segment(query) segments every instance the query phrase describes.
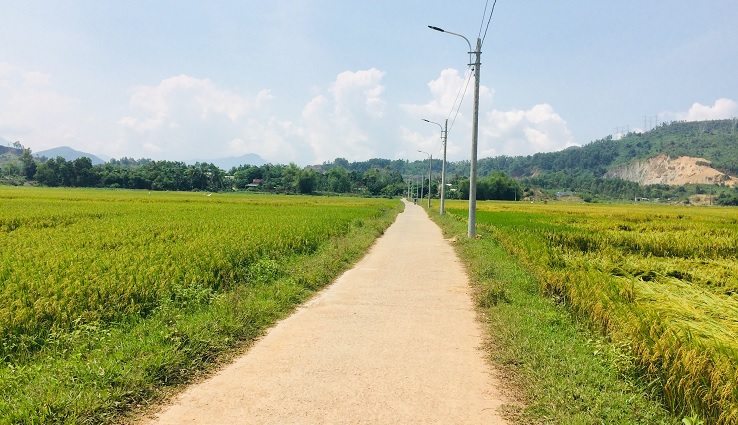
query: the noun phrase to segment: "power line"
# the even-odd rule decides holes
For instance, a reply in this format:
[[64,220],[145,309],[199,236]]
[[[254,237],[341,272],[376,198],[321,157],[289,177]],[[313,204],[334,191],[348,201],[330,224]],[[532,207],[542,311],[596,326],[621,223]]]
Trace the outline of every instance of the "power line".
[[[450,128],[452,128],[458,115],[464,97],[470,81],[472,73],[470,72],[468,76],[466,84],[464,86],[464,91],[460,101],[456,109],[456,113],[452,121]],[[484,32],[484,37],[483,35],[480,45],[480,49],[483,44],[487,34],[491,20],[493,14],[496,6],[497,0],[494,0],[488,19],[487,25]],[[484,20],[488,6],[489,0],[486,0],[481,24],[479,33],[481,36],[481,29],[484,24]],[[456,105],[456,99],[449,114],[449,119],[453,110]],[[470,70],[471,68],[470,64],[467,69]],[[457,101],[458,99],[458,92],[457,94]]]
[[[495,8],[497,1],[498,0],[494,0],[493,4],[489,17],[486,29],[485,30],[484,35],[482,38],[481,44],[483,45],[484,41],[486,38],[487,33],[491,20],[492,16],[494,13]],[[485,14],[486,12],[486,5],[485,7]]]
[[489,0],[486,0],[483,14],[480,26],[478,38],[481,38],[482,29],[484,25],[484,20],[486,16],[487,7],[488,7]]
[[[447,130],[453,128],[454,125],[457,118],[472,76],[472,72],[468,72],[466,83],[463,86],[463,94],[460,87],[450,111],[447,119],[450,119],[455,109],[456,111],[450,125]],[[497,0],[494,0],[489,16],[487,24],[479,47],[481,48],[488,31],[492,16],[496,6]],[[479,35],[481,35],[482,26],[484,26],[484,20],[488,6],[490,0],[486,0],[479,32]],[[468,64],[467,71],[472,70],[472,64]],[[459,94],[461,94],[461,98],[459,101]],[[458,105],[456,104],[458,99]]]
[[[453,128],[453,126],[458,115],[471,79],[472,73],[470,70],[471,67],[468,67],[467,79],[466,84],[463,85],[463,94],[461,95],[461,99],[458,104],[456,107],[456,100],[455,100],[447,119],[449,119],[453,110],[455,106],[456,108],[456,112],[449,128]],[[462,87],[461,86],[457,95],[457,100],[462,92],[461,91]]]
[[[451,112],[452,114],[455,107],[456,109],[456,103],[459,99],[460,94],[461,95],[463,86],[464,85],[460,86],[455,99],[453,103],[447,119],[450,118]],[[462,103],[463,101],[463,96],[462,98]],[[460,101],[459,106],[461,103]],[[464,92],[465,94],[465,89]]]

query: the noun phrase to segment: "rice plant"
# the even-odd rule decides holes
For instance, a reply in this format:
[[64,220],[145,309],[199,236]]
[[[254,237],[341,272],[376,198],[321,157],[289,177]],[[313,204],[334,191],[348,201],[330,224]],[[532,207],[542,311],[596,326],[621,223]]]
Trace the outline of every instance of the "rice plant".
[[218,353],[248,341],[355,261],[378,235],[391,223],[401,204],[395,200],[228,194],[169,193],[163,192],[0,188],[0,389],[0,423],[106,423],[130,405],[150,399],[163,386],[177,384],[218,357]]
[[[490,233],[531,270],[540,282],[541,291],[565,302],[576,313],[585,317],[615,343],[629,347],[643,374],[667,406],[678,415],[698,415],[709,424],[732,424],[738,422],[738,280],[738,232],[735,209],[652,206],[497,203],[480,203],[477,221],[482,231]],[[454,210],[453,203],[448,210],[463,216],[463,205]]]

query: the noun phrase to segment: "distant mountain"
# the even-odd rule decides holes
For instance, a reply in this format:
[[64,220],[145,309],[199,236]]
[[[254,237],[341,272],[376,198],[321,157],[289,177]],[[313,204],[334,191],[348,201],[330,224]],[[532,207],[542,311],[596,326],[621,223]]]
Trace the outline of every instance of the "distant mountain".
[[195,162],[210,163],[227,172],[232,168],[241,166],[242,165],[246,165],[261,166],[266,164],[267,162],[257,154],[250,153],[236,157],[230,157],[207,160],[196,160],[186,162],[193,165]]
[[[242,165],[248,165],[261,166],[268,163],[257,154],[250,153],[236,157],[229,157],[205,160],[199,159],[196,160],[184,161],[188,164],[193,164],[197,162],[206,163],[212,163],[222,170],[227,171],[234,167],[238,167]],[[87,157],[91,159],[93,165],[105,164],[107,160],[93,154],[78,151],[70,147],[63,146],[33,153],[34,157],[45,157],[49,159],[60,156],[67,161],[72,161],[78,158]],[[10,142],[2,142],[6,144]]]
[[34,157],[44,157],[51,159],[60,156],[67,161],[72,161],[79,158],[86,157],[90,158],[93,165],[105,164],[105,161],[93,154],[82,152],[66,146],[59,147],[37,152],[34,153]]

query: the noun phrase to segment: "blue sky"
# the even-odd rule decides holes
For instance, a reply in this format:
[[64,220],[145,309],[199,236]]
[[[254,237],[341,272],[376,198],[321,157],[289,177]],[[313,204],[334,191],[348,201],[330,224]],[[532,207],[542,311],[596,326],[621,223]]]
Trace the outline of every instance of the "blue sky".
[[[422,118],[442,123],[449,116],[448,159],[467,160],[470,154],[473,81],[456,116],[452,105],[467,81],[468,46],[462,39],[427,29],[430,24],[464,35],[473,42],[484,29],[485,0],[426,1],[407,0],[359,2],[342,0],[208,1],[2,1],[0,31],[0,138],[18,141],[36,151],[64,145],[103,156],[178,160],[209,159],[255,153],[273,163],[315,164],[341,157],[354,161],[380,158],[417,160],[426,158],[418,149],[441,155],[440,130]],[[623,130],[642,131],[664,121],[732,118],[738,116],[738,8],[733,0],[709,0],[701,3],[678,0],[600,2],[586,1],[498,0],[482,49],[479,156],[524,155],[581,145]]]

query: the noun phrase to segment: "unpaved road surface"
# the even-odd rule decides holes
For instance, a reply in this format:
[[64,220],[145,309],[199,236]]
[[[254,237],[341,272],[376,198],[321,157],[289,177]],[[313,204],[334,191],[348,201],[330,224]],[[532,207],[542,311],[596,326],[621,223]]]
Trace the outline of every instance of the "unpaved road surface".
[[274,327],[244,355],[210,378],[189,388],[144,424],[504,424],[497,411],[503,402],[490,368],[480,347],[483,342],[481,327],[476,318],[467,277],[452,248],[420,206],[407,204],[406,209],[363,259],[319,295]]

